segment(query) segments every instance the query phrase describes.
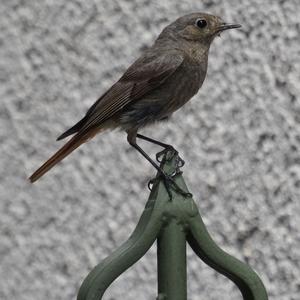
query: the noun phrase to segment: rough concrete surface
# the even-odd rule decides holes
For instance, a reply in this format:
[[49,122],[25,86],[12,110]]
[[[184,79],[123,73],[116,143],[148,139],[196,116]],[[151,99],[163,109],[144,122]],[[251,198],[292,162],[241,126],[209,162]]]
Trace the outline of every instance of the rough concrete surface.
[[[55,142],[57,136],[84,115],[87,108],[115,81],[144,48],[150,44],[165,25],[186,12],[203,11],[217,14],[229,21],[242,23],[243,29],[225,33],[213,43],[210,54],[208,76],[199,94],[166,124],[144,129],[144,133],[175,145],[186,162],[184,173],[188,185],[197,200],[206,224],[215,241],[225,250],[251,265],[263,279],[271,300],[300,300],[300,198],[300,105],[299,101],[300,89],[300,6],[298,0],[232,1],[137,0],[117,1],[112,0],[70,1],[0,0],[0,137],[1,141],[0,174],[0,299],[30,300],[35,299],[75,299],[82,280],[93,267],[129,237],[138,220],[148,196],[147,183],[155,174],[153,168],[128,146],[124,133],[118,131],[103,134],[81,148],[34,185],[27,183],[26,178],[63,143]],[[120,277],[105,294],[104,299],[156,299],[156,259],[154,246],[151,251],[138,263]],[[241,299],[239,291],[229,280],[208,268],[189,249],[188,286],[189,299]],[[153,155],[159,148],[144,144],[145,149]]]

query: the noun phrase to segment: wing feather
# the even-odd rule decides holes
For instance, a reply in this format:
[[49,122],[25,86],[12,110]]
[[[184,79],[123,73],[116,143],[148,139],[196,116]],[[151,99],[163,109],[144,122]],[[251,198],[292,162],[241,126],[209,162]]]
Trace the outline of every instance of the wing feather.
[[184,57],[179,51],[170,51],[158,57],[153,56],[152,52],[143,56],[134,63],[124,74],[117,83],[116,83],[91,107],[86,115],[87,119],[80,131],[86,131],[93,127],[98,126],[121,110],[125,106],[134,101],[136,101],[159,86],[176,71],[183,61]]

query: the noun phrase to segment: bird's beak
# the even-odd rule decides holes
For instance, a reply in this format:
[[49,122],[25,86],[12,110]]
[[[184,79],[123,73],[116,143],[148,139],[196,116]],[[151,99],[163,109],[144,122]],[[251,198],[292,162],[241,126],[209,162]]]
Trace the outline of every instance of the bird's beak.
[[232,24],[224,23],[217,28],[217,32],[221,32],[225,30],[237,28],[239,28],[242,26],[239,24]]

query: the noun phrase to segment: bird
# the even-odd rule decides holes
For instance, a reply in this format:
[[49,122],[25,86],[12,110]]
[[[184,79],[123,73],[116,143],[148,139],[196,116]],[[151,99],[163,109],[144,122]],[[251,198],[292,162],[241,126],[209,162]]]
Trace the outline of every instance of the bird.
[[158,145],[166,149],[174,149],[172,146],[140,134],[138,130],[157,122],[168,120],[172,114],[180,108],[192,98],[202,86],[207,73],[209,49],[212,41],[224,31],[229,29],[240,28],[240,24],[225,23],[220,17],[206,13],[194,12],[180,17],[164,28],[155,41],[153,45],[143,51],[141,55],[125,72],[88,110],[83,118],[73,126],[60,135],[56,140],[61,140],[73,135],[67,143],[63,146],[28,178],[33,183],[78,147],[91,139],[96,135],[107,130],[118,128],[127,133],[127,141],[152,164],[166,181],[175,184],[173,179],[167,174],[162,169],[137,143],[138,138]]

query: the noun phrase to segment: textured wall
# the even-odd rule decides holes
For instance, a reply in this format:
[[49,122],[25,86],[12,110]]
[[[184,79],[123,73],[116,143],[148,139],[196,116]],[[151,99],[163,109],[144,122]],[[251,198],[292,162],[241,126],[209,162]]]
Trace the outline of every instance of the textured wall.
[[[243,30],[226,32],[211,47],[208,76],[200,93],[165,125],[143,130],[147,134],[174,144],[186,161],[185,178],[199,205],[210,233],[225,250],[250,264],[261,276],[272,300],[297,300],[300,293],[300,228],[299,213],[300,164],[299,149],[300,145],[299,62],[300,6],[298,0],[276,1],[269,0],[199,1],[168,0],[158,1],[134,0],[120,1],[104,0],[84,1],[74,0],[70,1],[0,0],[0,93],[1,101],[0,136],[1,142],[0,173],[0,298],[24,300],[41,299],[75,299],[80,284],[90,269],[128,238],[142,212],[148,193],[146,184],[155,174],[154,169],[127,145],[124,133],[114,132],[103,134],[77,151],[35,185],[30,185],[25,178],[62,144],[54,141],[60,133],[80,118],[97,97],[110,86],[168,22],[187,12],[204,11],[215,13],[227,20],[243,23]],[[154,246],[146,257],[117,280],[105,295],[104,299],[154,299],[156,295],[155,252]],[[189,250],[189,299],[242,299],[233,284],[204,265]],[[145,144],[145,149],[154,155],[158,148]]]

